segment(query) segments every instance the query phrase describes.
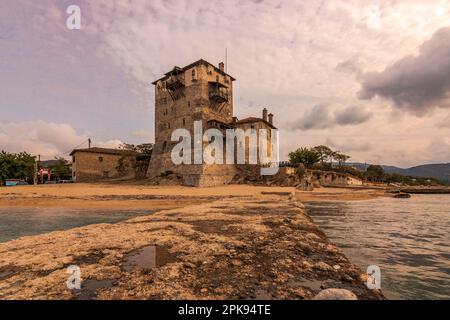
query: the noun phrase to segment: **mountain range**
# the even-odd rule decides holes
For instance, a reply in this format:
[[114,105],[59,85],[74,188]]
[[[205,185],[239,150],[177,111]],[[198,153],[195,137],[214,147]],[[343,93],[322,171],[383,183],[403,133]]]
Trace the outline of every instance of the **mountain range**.
[[[408,176],[420,177],[429,178],[433,178],[444,181],[450,182],[450,163],[443,163],[439,164],[430,164],[420,165],[409,168],[402,168],[394,166],[381,165],[386,173],[396,173]],[[364,171],[371,164],[360,163],[354,162],[356,163],[349,163],[347,164],[354,167],[359,170]]]

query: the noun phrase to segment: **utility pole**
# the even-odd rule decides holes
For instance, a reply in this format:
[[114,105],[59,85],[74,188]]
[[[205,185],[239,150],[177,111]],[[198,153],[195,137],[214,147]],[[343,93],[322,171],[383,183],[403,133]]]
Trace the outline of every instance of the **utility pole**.
[[[40,153],[38,156],[37,168],[37,172],[39,170],[41,158]],[[41,177],[41,183],[43,183],[43,177]]]
[[91,146],[91,140],[92,139],[88,138],[88,147],[90,150]]
[[227,59],[228,61],[227,48],[225,48],[225,73],[227,73],[227,68],[228,64]]

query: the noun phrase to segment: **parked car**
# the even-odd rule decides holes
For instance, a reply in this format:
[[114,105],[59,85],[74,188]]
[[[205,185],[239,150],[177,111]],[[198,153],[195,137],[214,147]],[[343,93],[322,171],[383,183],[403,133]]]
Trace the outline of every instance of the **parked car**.
[[60,180],[59,183],[73,183],[73,181],[71,180]]
[[5,182],[5,186],[9,187],[12,186],[25,185],[29,185],[26,181],[22,181],[17,179],[7,179]]

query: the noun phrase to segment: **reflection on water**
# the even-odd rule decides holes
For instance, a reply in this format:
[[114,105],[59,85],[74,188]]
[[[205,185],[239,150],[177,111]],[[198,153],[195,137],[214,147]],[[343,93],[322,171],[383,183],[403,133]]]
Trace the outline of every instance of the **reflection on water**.
[[382,198],[364,201],[344,202],[312,203],[306,204],[308,212],[315,222],[320,226],[333,242],[342,248],[347,257],[364,271],[370,265],[378,265],[381,269],[381,289],[386,296],[391,299],[450,299],[450,195],[414,195],[409,199]]
[[72,228],[99,223],[114,223],[137,216],[153,213],[151,210],[123,210],[101,209],[89,209],[33,208],[21,208],[11,207],[9,208],[0,208],[0,242],[8,241],[19,237],[44,233],[59,230],[66,230]]

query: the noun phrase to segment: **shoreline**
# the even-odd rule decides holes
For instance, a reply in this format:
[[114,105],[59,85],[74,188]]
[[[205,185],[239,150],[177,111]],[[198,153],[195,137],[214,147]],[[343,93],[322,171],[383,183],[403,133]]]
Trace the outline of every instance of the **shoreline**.
[[[186,205],[187,197],[179,208],[161,210],[150,215],[141,216],[113,224],[97,224],[16,239],[0,244],[0,298],[5,299],[247,299],[311,299],[321,290],[327,288],[345,288],[356,294],[359,299],[385,299],[381,293],[367,289],[364,284],[365,274],[345,257],[341,250],[331,243],[325,235],[307,214],[291,188],[256,187],[250,186],[229,186],[202,189],[171,187],[142,188],[139,195],[154,196],[158,194],[166,199],[147,200],[111,199],[111,195],[133,197],[137,195],[136,187],[128,188],[112,188],[100,186],[71,192],[73,197],[83,197],[86,192],[96,191],[96,196],[108,197],[103,202],[111,204],[121,200],[128,204],[143,201],[163,201],[177,192],[198,202]],[[126,269],[130,255],[145,255],[149,247],[153,247],[162,264],[150,269],[142,266],[137,268]],[[80,292],[74,292],[67,289],[65,285],[67,278],[66,268],[70,265],[80,265],[85,288]],[[31,189],[24,191],[14,189],[18,194],[12,195],[13,190],[8,188],[10,197],[25,196],[32,198],[57,192],[44,187],[40,192]],[[60,194],[64,198],[71,187],[66,187]],[[85,204],[100,201],[84,199]],[[75,204],[68,201],[64,205]]]

